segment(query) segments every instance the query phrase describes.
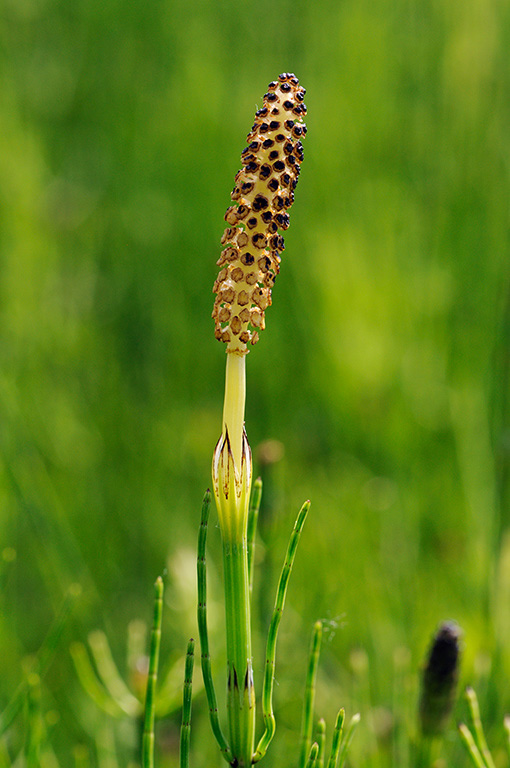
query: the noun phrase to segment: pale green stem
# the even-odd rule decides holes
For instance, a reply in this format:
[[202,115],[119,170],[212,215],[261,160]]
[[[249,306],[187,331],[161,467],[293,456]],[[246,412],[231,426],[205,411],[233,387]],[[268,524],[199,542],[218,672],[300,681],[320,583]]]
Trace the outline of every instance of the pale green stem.
[[470,731],[464,723],[460,723],[458,727],[460,735],[467,749],[472,762],[475,768],[486,768],[486,765],[483,759],[472,735]]
[[473,724],[475,740],[484,761],[488,768],[495,768],[494,762],[490,753],[485,737],[481,720],[478,700],[475,692],[473,688],[469,687],[466,690],[466,696]]
[[242,438],[244,422],[246,387],[246,369],[245,356],[231,352],[227,353],[224,406],[223,413],[223,431],[228,431],[234,463],[237,471],[241,473],[242,451]]

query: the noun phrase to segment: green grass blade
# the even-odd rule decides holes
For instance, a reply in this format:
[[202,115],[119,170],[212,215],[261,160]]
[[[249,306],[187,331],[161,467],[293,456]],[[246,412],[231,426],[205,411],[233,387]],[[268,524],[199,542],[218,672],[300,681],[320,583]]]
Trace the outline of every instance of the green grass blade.
[[343,768],[354,734],[356,728],[360,721],[360,714],[355,714],[351,719],[349,726],[344,739],[342,743],[341,748],[338,765],[338,768]]
[[459,732],[463,742],[467,749],[468,753],[475,768],[486,768],[486,765],[471,733],[471,732],[463,722],[458,727]]
[[312,635],[306,681],[301,730],[301,747],[299,764],[300,768],[305,768],[309,753],[312,740],[313,722],[316,680],[320,651],[322,636],[322,624],[319,620],[314,626]]
[[248,516],[247,537],[248,561],[248,573],[250,589],[251,594],[253,586],[253,568],[256,532],[262,494],[262,481],[259,476],[254,482],[252,491]]
[[158,577],[155,583],[155,596],[153,625],[151,633],[149,660],[149,669],[145,704],[144,727],[142,743],[142,768],[154,768],[154,735],[155,713],[155,695],[158,671],[161,636],[164,585],[162,578]]
[[192,691],[194,660],[194,640],[190,639],[187,648],[183,694],[182,720],[180,738],[180,768],[188,768],[189,764],[189,753],[190,745],[191,725]]
[[232,754],[229,746],[224,736],[219,722],[217,702],[212,675],[207,622],[207,591],[206,568],[206,550],[207,530],[211,496],[209,489],[205,494],[203,501],[198,542],[197,570],[198,592],[198,600],[197,617],[201,651],[201,665],[204,684],[208,703],[210,720],[213,733],[223,755],[229,763],[232,759]]
[[342,707],[337,715],[333,736],[330,756],[327,768],[336,768],[339,754],[345,716],[345,711]]
[[265,672],[263,684],[262,699],[262,710],[265,729],[254,755],[253,762],[258,762],[265,754],[274,734],[276,725],[272,705],[272,696],[273,692],[276,646],[278,631],[284,607],[289,578],[291,573],[300,537],[311,503],[307,501],[302,507],[296,520],[289,542],[278,585],[276,599],[267,639]]

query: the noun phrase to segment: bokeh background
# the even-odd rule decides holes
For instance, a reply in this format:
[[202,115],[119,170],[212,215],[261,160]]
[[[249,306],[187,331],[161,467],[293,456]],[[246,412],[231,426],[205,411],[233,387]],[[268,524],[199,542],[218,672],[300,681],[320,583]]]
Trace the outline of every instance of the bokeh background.
[[[258,553],[255,672],[261,682],[264,631],[288,534],[303,499],[313,503],[293,573],[279,651],[275,705],[281,719],[272,760],[293,765],[310,631],[315,619],[324,619],[326,631],[317,706],[330,725],[340,704],[364,716],[351,753],[353,766],[410,765],[404,733],[413,731],[417,675],[433,631],[443,619],[456,619],[465,631],[462,681],[477,685],[493,745],[503,742],[502,718],[510,703],[505,677],[510,671],[510,514],[509,335],[510,5],[504,0],[261,0],[257,3],[201,0],[4,0],[1,7],[0,154],[0,680],[0,704],[4,707],[25,673],[26,657],[38,651],[70,585],[80,583],[82,590],[42,689],[49,741],[63,766],[72,765],[74,745],[85,745],[95,766],[98,732],[118,765],[136,764],[136,740],[124,721],[100,713],[81,690],[68,649],[98,627],[107,634],[115,661],[124,675],[127,627],[134,618],[151,622],[153,581],[164,572],[166,583],[162,663],[184,652],[187,637],[196,635],[194,553],[202,494],[210,482],[210,459],[221,425],[225,349],[213,339],[212,289],[229,195],[245,138],[268,82],[284,71],[294,71],[307,89],[308,125],[304,162],[266,330],[248,358],[247,432],[266,486]],[[215,525],[210,534],[211,621],[218,688],[223,689],[220,549]],[[222,764],[207,727],[205,701],[199,693],[194,710],[193,765]],[[159,766],[175,765],[179,712],[158,725]],[[15,753],[24,739],[22,722],[10,734],[9,748]],[[465,761],[452,729],[449,739],[455,766]]]

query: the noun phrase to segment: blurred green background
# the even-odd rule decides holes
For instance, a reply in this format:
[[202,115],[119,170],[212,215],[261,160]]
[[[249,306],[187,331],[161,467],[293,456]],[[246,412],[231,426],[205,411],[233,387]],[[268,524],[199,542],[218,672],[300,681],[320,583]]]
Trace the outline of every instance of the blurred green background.
[[[402,723],[413,727],[413,692],[403,695],[395,665],[413,680],[438,621],[455,618],[465,630],[463,680],[477,683],[491,738],[501,744],[503,712],[510,708],[510,692],[503,679],[510,671],[510,511],[509,336],[510,4],[504,0],[286,0],[252,3],[199,0],[4,0],[0,13],[0,450],[0,704],[4,707],[22,676],[22,660],[38,650],[70,584],[79,583],[83,590],[43,689],[44,707],[55,714],[50,737],[63,765],[70,765],[73,744],[93,745],[95,715],[76,678],[67,647],[96,627],[106,631],[118,666],[123,671],[127,625],[135,617],[151,622],[152,583],[166,568],[163,662],[194,634],[194,552],[202,494],[210,482],[210,458],[220,430],[225,356],[210,319],[223,219],[243,143],[268,82],[284,71],[294,71],[307,90],[308,127],[303,168],[265,334],[248,358],[247,432],[267,487],[260,539],[256,620],[262,639],[288,534],[304,498],[313,504],[293,574],[278,656],[276,706],[281,718],[272,760],[291,764],[312,622],[323,617],[328,629],[317,701],[330,724],[339,705],[364,716],[353,749],[353,766],[407,764],[394,751]],[[212,617],[218,687],[222,688],[219,536],[211,526]],[[205,702],[196,698],[193,763],[197,767],[221,763],[205,720]],[[159,727],[160,766],[175,765],[179,715]],[[258,446],[269,438],[281,442],[282,459],[264,467]],[[135,760],[121,726],[115,723],[119,766]],[[264,651],[259,639],[255,671],[260,681]]]

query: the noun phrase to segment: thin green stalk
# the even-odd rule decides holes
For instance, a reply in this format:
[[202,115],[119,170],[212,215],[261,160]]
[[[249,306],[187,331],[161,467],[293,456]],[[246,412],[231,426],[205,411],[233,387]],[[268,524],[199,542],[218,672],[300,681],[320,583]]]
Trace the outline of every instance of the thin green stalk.
[[190,639],[187,648],[183,694],[183,701],[181,731],[180,736],[180,768],[188,768],[189,764],[189,754],[190,744],[191,724],[192,690],[194,659],[194,640]]
[[[274,609],[269,628],[266,651],[266,661],[262,695],[262,707],[265,730],[259,742],[253,759],[254,763],[259,761],[265,754],[275,732],[276,725],[272,704],[277,635],[284,607],[289,578],[291,573],[300,537],[311,503],[307,501],[302,507],[297,517],[287,550],[278,585]],[[302,763],[303,767],[309,750],[309,747]]]
[[246,768],[251,765],[254,751],[255,717],[256,708],[251,651],[251,622],[248,574],[247,541],[243,535],[240,540],[223,540],[223,551],[227,657],[228,676],[227,685],[227,704],[230,732],[230,742],[233,756],[239,766]]
[[317,742],[319,746],[319,751],[317,761],[317,768],[323,768],[324,764],[324,757],[326,737],[326,725],[325,721],[322,717],[318,722],[317,735]]
[[460,735],[468,751],[468,753],[475,768],[486,768],[486,765],[471,733],[471,732],[463,722],[458,727]]
[[339,754],[345,716],[345,711],[342,707],[337,715],[333,736],[330,756],[327,768],[336,768]]
[[485,737],[481,720],[478,700],[475,692],[473,688],[469,687],[466,690],[466,697],[472,720],[474,731],[474,737],[479,750],[487,767],[488,768],[495,768],[494,762],[490,753]]
[[341,748],[338,765],[338,768],[343,768],[354,734],[356,728],[360,721],[360,717],[359,713],[354,715],[351,719],[349,726],[344,739],[342,743]]
[[222,732],[219,722],[217,702],[212,675],[207,623],[207,604],[206,555],[206,549],[207,529],[211,497],[209,489],[205,494],[203,501],[198,543],[197,571],[198,591],[198,602],[197,617],[201,651],[201,666],[208,704],[211,725],[215,738],[226,761],[230,763],[232,759],[232,752]]
[[319,620],[314,626],[311,643],[309,661],[306,680],[306,684],[302,718],[301,739],[300,767],[305,768],[306,763],[309,752],[312,739],[315,692],[316,679],[319,659],[322,634],[322,624]]
[[248,568],[250,595],[253,590],[253,582],[255,538],[259,513],[262,494],[262,481],[260,477],[254,481],[252,492],[248,516],[247,540],[248,544]]
[[154,735],[155,713],[155,695],[158,671],[160,646],[164,587],[162,578],[158,577],[155,583],[155,597],[153,625],[151,635],[149,662],[149,668],[145,706],[144,726],[142,746],[142,768],[154,768]]
[[311,746],[307,759],[305,766],[305,768],[315,768],[317,761],[319,753],[319,746],[317,742],[314,742]]

